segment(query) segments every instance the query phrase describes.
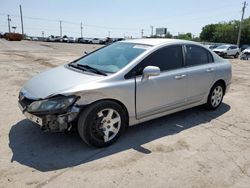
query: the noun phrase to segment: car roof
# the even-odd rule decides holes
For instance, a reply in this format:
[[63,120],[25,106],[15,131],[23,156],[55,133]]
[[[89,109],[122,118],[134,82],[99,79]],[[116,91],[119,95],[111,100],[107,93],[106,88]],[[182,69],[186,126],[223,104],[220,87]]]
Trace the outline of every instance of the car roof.
[[147,38],[149,39],[133,39],[121,41],[119,42],[132,43],[146,45],[156,46],[160,45],[169,44],[181,44],[179,43],[184,44],[184,43],[187,44],[197,44],[195,45],[200,44],[195,42],[185,40],[173,39],[157,39],[153,38],[155,39],[149,38],[151,39]]

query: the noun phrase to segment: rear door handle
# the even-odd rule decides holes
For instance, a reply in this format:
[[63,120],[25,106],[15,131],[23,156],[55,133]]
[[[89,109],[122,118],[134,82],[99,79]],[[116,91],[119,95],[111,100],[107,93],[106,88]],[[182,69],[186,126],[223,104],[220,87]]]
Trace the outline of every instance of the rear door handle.
[[209,68],[205,71],[207,72],[210,73],[208,72],[213,72],[214,70],[214,68]]
[[182,79],[186,77],[186,74],[181,74],[183,75],[177,75],[176,74],[175,79]]

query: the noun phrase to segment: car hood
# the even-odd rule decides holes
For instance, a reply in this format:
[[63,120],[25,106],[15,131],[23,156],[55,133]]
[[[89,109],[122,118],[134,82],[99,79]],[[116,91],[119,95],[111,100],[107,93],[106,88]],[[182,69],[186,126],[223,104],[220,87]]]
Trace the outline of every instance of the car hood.
[[65,67],[66,66],[60,66],[55,68],[54,68],[39,74],[35,76],[31,79],[24,85],[23,90],[29,94],[33,98],[39,99],[43,99],[57,94],[63,93],[63,91],[68,90],[80,85],[88,84],[95,81],[103,78],[103,76],[102,75],[98,75],[86,72],[86,73],[75,71]]
[[241,53],[250,53],[250,49],[246,49]]

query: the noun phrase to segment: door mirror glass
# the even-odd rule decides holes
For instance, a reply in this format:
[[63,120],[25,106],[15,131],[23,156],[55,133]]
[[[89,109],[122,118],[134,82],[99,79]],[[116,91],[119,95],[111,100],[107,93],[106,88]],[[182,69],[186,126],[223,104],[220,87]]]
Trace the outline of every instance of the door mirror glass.
[[149,80],[147,79],[151,76],[156,76],[160,75],[160,68],[155,66],[148,66],[144,68],[142,77],[142,81]]

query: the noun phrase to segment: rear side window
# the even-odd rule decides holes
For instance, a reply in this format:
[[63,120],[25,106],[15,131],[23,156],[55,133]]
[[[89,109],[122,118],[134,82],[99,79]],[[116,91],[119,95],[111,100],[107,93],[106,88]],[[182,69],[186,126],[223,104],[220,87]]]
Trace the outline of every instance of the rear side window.
[[213,58],[210,52],[208,51],[204,48],[198,46],[192,45],[186,45],[186,65],[188,66],[192,66],[205,64],[213,62]]

